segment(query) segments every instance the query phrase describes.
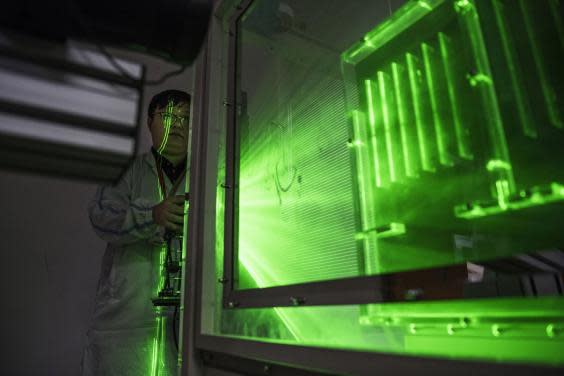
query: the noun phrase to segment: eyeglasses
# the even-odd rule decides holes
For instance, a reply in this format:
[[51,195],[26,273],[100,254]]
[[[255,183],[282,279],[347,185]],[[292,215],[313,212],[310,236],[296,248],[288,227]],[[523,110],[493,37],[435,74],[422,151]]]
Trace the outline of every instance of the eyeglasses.
[[170,126],[177,124],[184,127],[188,125],[189,121],[189,115],[187,116],[180,116],[167,112],[156,112],[153,114],[160,114],[162,120],[164,124],[166,124],[170,122]]

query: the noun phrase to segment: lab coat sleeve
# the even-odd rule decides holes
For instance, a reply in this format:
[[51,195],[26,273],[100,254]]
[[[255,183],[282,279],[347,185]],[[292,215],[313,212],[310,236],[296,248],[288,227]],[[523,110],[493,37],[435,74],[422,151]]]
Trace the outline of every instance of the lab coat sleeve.
[[95,232],[104,240],[110,243],[121,244],[127,244],[142,240],[147,240],[157,236],[160,230],[158,225],[155,224],[152,215],[152,207],[155,205],[147,199],[142,197],[132,199],[132,169],[129,169],[117,185],[112,187],[108,186],[99,187],[95,196],[88,205],[90,221]]

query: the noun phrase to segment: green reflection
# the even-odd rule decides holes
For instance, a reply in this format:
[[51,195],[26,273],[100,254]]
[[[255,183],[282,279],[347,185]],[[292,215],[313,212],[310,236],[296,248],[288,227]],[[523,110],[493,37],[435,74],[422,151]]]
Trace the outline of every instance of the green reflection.
[[[223,327],[222,335],[275,343],[308,345],[328,348],[384,352],[420,356],[435,356],[465,359],[560,365],[564,364],[562,353],[564,346],[564,299],[558,298],[539,297],[533,299],[513,298],[472,300],[449,302],[388,304],[357,306],[327,306],[294,308],[290,307],[275,309],[280,313],[292,318],[298,325],[301,335],[300,339],[271,336],[262,328],[263,322],[257,322],[256,317],[265,317],[274,308],[258,309],[246,309],[239,319],[244,322],[245,333],[241,333],[241,328],[234,325]],[[361,315],[363,311],[370,314]]]
[[[347,126],[347,119],[341,83],[330,78],[314,76],[303,85],[309,85],[310,91],[283,104],[269,103],[261,95],[249,104],[249,121],[240,123],[241,128],[238,203],[238,253],[239,267],[246,269],[258,287],[264,287],[357,275],[359,271],[355,240],[354,214]],[[248,288],[247,281],[240,278],[238,288]],[[365,170],[368,166],[366,160],[358,165]],[[365,144],[364,140],[358,139],[359,144]]]
[[158,153],[162,155],[162,154],[165,149],[167,144],[171,126],[172,124],[172,116],[174,108],[174,104],[172,100],[170,100],[167,104],[164,113],[169,116],[163,116],[162,119],[164,127],[164,132],[161,144],[158,149]]
[[[555,239],[557,228],[545,227],[546,232],[523,234],[516,226],[519,220],[516,212],[563,201],[559,191],[563,175],[558,165],[564,162],[553,139],[564,143],[563,134],[554,132],[554,105],[558,100],[554,93],[561,89],[562,73],[545,80],[548,54],[563,56],[561,43],[538,26],[546,14],[549,21],[555,19],[554,31],[562,24],[554,16],[555,2],[511,4],[502,0],[476,2],[466,1],[434,1],[429,7],[411,1],[362,39],[371,47],[371,52],[358,53],[358,43],[342,54],[345,73],[354,70],[355,77],[349,79],[360,101],[349,110],[354,114],[366,114],[371,147],[363,151],[359,145],[354,152],[355,174],[365,174],[355,179],[360,219],[359,240],[369,231],[376,232],[372,242],[359,241],[359,252],[374,265],[365,264],[365,270],[373,272],[391,272],[451,263],[461,259],[479,260],[551,245],[547,239]],[[454,251],[452,238],[455,234],[489,239],[465,256]],[[531,125],[530,100],[524,85],[534,92],[543,93],[552,92],[551,101],[541,100],[535,126]],[[520,19],[531,27],[528,39],[518,45],[512,44],[519,32]],[[397,223],[404,227],[391,237],[378,235],[378,230]],[[461,222],[501,214],[508,214],[493,222],[465,223]],[[525,63],[539,80],[517,76]],[[555,218],[559,215],[556,205],[543,209],[547,218]],[[358,120],[353,118],[353,134],[363,137]],[[541,130],[546,138],[535,144],[525,144],[538,138]],[[494,254],[485,251],[489,246],[498,248]],[[366,160],[371,161],[372,172],[366,170]],[[495,245],[505,241],[511,246],[499,247]],[[533,159],[526,156],[529,151],[535,153]],[[525,141],[519,137],[522,133],[528,137]]]
[[[549,56],[561,56],[561,3],[554,1],[532,3],[503,1],[411,1],[342,54],[343,63],[357,75],[344,85],[354,99],[346,109],[340,83],[309,71],[320,84],[290,82],[273,96],[270,78],[249,94],[249,123],[239,123],[241,134],[238,227],[238,288],[258,288],[349,276],[403,271],[470,261],[496,259],[523,251],[562,245],[560,204],[564,201],[562,143],[564,139],[557,122],[563,77],[547,63]],[[217,331],[222,334],[275,342],[443,357],[562,364],[564,308],[562,298],[534,298],[463,300],[472,296],[458,290],[457,301],[436,303],[416,302],[360,306],[275,308],[221,311]],[[347,217],[355,201],[358,208],[356,228]],[[522,24],[532,33],[515,44],[522,31]],[[277,61],[276,72],[289,68]],[[218,258],[222,256],[221,240],[217,241]],[[347,150],[352,156],[352,164],[344,157]],[[218,222],[217,231],[221,235],[223,223]],[[405,297],[416,299],[415,291]],[[538,28],[545,19],[547,28]]]

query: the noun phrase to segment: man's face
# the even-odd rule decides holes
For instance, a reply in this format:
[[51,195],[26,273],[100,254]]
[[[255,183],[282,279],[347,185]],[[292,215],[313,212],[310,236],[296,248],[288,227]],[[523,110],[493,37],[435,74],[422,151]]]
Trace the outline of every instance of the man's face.
[[185,102],[176,104],[170,103],[165,107],[157,108],[148,120],[154,148],[162,155],[174,163],[178,163],[186,156],[189,133],[189,104]]

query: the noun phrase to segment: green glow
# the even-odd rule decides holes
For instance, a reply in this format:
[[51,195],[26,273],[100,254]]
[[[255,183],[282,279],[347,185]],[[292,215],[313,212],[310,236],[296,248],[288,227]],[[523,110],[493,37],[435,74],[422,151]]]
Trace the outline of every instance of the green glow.
[[[249,273],[259,288],[269,286],[272,282],[267,279],[265,275],[256,269],[252,262],[248,262],[248,261],[244,259],[240,259],[241,264]],[[299,332],[294,322],[284,311],[277,308],[273,308],[276,313],[288,329],[293,337],[296,341],[300,342]]]
[[501,160],[493,159],[486,164],[486,169],[491,172],[493,171],[502,170],[510,171],[511,169],[511,165],[505,161]]
[[[155,295],[157,295],[161,291],[164,286],[165,274],[165,265],[166,249],[166,245],[161,245],[159,255],[159,273],[158,284],[156,288]],[[163,192],[158,180],[157,181],[157,187],[159,195],[159,202],[162,202],[165,198],[165,192]]]
[[495,183],[498,197],[496,201],[489,203],[475,202],[469,205],[460,205],[455,208],[455,215],[460,218],[469,219],[473,219],[502,213],[506,211],[519,210],[555,203],[564,200],[564,185],[554,182],[546,186],[542,186],[534,187],[527,191],[522,191],[517,195],[508,196],[508,182],[501,180]]
[[[521,251],[520,238],[546,245],[536,229],[553,229],[560,217],[555,204],[564,201],[564,189],[558,167],[560,151],[526,154],[543,145],[556,146],[560,132],[552,126],[539,123],[537,112],[531,112],[538,138],[531,138],[508,114],[516,104],[514,77],[501,75],[511,59],[528,57],[527,37],[516,46],[507,38],[517,57],[508,57],[497,29],[501,28],[492,8],[470,0],[410,2],[342,54],[346,83],[341,83],[315,64],[303,70],[276,53],[268,52],[274,61],[263,78],[246,76],[243,68],[240,86],[248,92],[248,119],[237,124],[241,132],[238,196],[238,272],[235,289],[247,289],[441,266],[501,258]],[[376,305],[225,310],[214,306],[218,319],[210,333],[269,342],[462,359],[549,364],[564,364],[564,299],[558,298],[481,299],[467,300],[466,291],[459,291],[459,300],[443,302],[403,302]],[[224,189],[218,187],[216,257],[216,277],[222,278]],[[546,224],[531,223],[530,235],[511,230],[501,236],[496,230],[514,220],[534,221],[537,212],[548,212]],[[391,293],[403,300],[418,296],[397,283]],[[516,75],[523,86],[522,99],[535,101],[527,90],[534,78]],[[352,226],[350,219],[354,199],[358,210]],[[348,108],[340,97],[343,87],[347,92]],[[514,60],[516,71],[530,67]],[[219,305],[222,286],[214,285]],[[454,245],[459,237],[468,242],[463,246]],[[245,45],[243,38],[241,60],[245,64]],[[217,186],[226,182],[220,170]],[[288,47],[275,36],[278,48]],[[308,48],[295,54],[308,56]],[[473,219],[500,214],[482,221]],[[249,50],[262,47],[249,43]],[[514,119],[522,120],[516,109]],[[352,163],[342,161],[351,155]]]
[[563,364],[562,352],[564,336],[558,330],[563,328],[564,299],[558,298],[516,299],[504,299],[425,303],[412,303],[381,305],[372,310],[373,314],[362,318],[363,325],[369,325],[377,327],[402,328],[406,336],[404,343],[407,352],[422,355],[445,355],[461,358],[490,359],[501,359],[525,362]]
[[379,152],[377,142],[376,123],[376,119],[374,104],[374,96],[373,89],[374,83],[369,80],[364,80],[367,99],[368,113],[370,129],[370,137],[373,154],[374,176],[377,187],[383,187],[383,182],[381,174],[381,169],[379,159]]
[[165,266],[166,248],[165,246],[161,246],[161,250],[159,256],[159,268],[161,271],[159,278],[159,282],[158,291],[161,291],[164,286],[164,270]]
[[550,84],[550,80],[547,72],[545,60],[542,58],[541,53],[542,49],[538,42],[536,35],[536,29],[534,28],[529,9],[528,8],[529,2],[524,0],[518,0],[520,9],[521,9],[526,30],[525,34],[527,35],[537,72],[541,85],[545,103],[547,108],[551,124],[555,127],[560,129],[564,128],[564,122],[561,116],[561,110],[556,102],[557,101],[557,97]]
[[[371,55],[343,61],[343,72],[352,72],[358,94],[366,93],[366,104],[351,103],[351,111],[366,112],[373,125],[378,150],[372,154],[379,173],[379,184],[368,188],[369,175],[356,179],[359,195],[359,214],[363,225],[357,229],[358,244],[368,273],[403,270],[416,266],[449,263],[448,244],[439,239],[453,233],[472,233],[472,229],[455,218],[471,218],[523,209],[542,202],[553,204],[555,198],[539,191],[544,199],[532,201],[527,195],[520,197],[518,192],[535,190],[547,181],[559,181],[549,176],[541,178],[539,173],[529,173],[527,164],[544,154],[537,152],[528,161],[521,152],[528,147],[516,132],[515,120],[502,118],[512,113],[512,106],[522,107],[509,93],[499,97],[501,90],[516,90],[509,72],[498,83],[489,64],[496,64],[494,72],[504,72],[506,61],[523,56],[508,57],[503,48],[504,33],[495,34],[500,27],[494,5],[477,7],[472,0],[439,2],[433,5],[433,19],[438,21],[436,29],[414,10],[422,7],[412,1],[363,38],[375,48]],[[413,230],[401,235],[401,241],[397,237],[383,238],[374,233],[368,238],[366,231],[377,229],[390,223],[401,223]],[[435,241],[425,242],[428,230],[440,232]],[[374,191],[371,205],[362,197],[365,191]],[[531,13],[534,22],[543,14],[552,15],[543,8],[543,12]],[[428,206],[414,197],[429,197]],[[477,10],[490,12],[481,20]],[[498,50],[495,54],[487,49],[487,43]],[[484,29],[490,34],[482,34],[483,22],[490,22]],[[515,180],[514,169],[519,171],[520,182]],[[393,31],[404,46],[394,41]],[[435,227],[430,222],[450,224]],[[370,218],[372,226],[365,226],[366,218]],[[549,44],[544,39],[540,39],[543,48]],[[453,202],[443,209],[439,209],[447,201]],[[522,89],[520,95],[526,100],[526,91]],[[512,161],[508,147],[515,153]],[[520,49],[529,47],[525,40]],[[514,47],[512,41],[506,38],[506,43]],[[522,82],[530,85],[531,77]],[[354,45],[343,56],[355,49]],[[528,180],[535,174],[537,180]],[[491,35],[499,39],[492,42]],[[387,188],[380,192],[374,188]],[[539,38],[548,38],[544,33]]]
[[476,87],[480,85],[492,86],[493,82],[491,78],[491,77],[483,73],[479,73],[475,74],[468,74],[467,77],[469,82],[471,86]]
[[[166,374],[166,367],[165,360],[166,348],[165,350],[166,342],[166,317],[162,316],[157,316],[156,321],[156,331],[153,340],[153,347],[152,352],[151,363],[150,376],[157,376]],[[157,314],[160,314],[160,308],[157,309]]]
[[[419,302],[411,303],[349,306],[287,307],[278,309],[282,313],[298,319],[302,339],[274,339],[262,334],[254,321],[246,321],[252,334],[243,336],[226,330],[220,334],[232,337],[257,340],[272,343],[296,344],[327,348],[372,351],[420,356],[434,356],[464,359],[559,365],[563,365],[562,349],[564,345],[564,298],[537,297],[528,299],[512,298],[486,299],[423,303]],[[271,309],[250,309],[245,311],[251,317]],[[369,311],[369,315],[358,316],[360,308]]]
[[158,354],[157,356],[158,351],[158,347],[156,335],[155,334],[155,338],[153,340],[153,346],[151,362],[151,366],[150,368],[151,372],[151,376],[156,376],[157,374],[157,362]]
[[374,233],[376,237],[380,239],[384,238],[393,237],[405,234],[406,230],[405,229],[405,225],[401,223],[391,223],[388,225],[370,229],[366,230],[359,234],[357,234],[357,239],[365,239],[370,233]]
[[166,368],[165,360],[166,348],[166,322],[167,318],[166,317],[162,317],[160,323],[160,344],[159,349],[160,353],[159,362],[159,366],[160,368],[163,372],[158,372],[160,373],[164,373],[164,372]]
[[[170,116],[166,116],[163,120],[164,125],[165,127],[163,137],[161,144],[157,150],[159,154],[162,154],[167,144],[170,130],[172,123],[172,117]],[[174,109],[174,104],[172,100],[170,100],[167,104],[165,111],[166,114],[172,114]]]
[[466,130],[464,128],[459,109],[460,105],[458,98],[457,88],[455,86],[455,79],[452,64],[453,66],[453,58],[450,51],[451,47],[451,41],[443,32],[439,32],[438,36],[442,60],[443,60],[445,77],[447,84],[448,94],[450,102],[456,137],[457,143],[457,150],[460,157],[470,160],[473,159],[473,154],[471,150]]
[[370,196],[372,191],[370,187],[370,182],[365,181],[365,177],[370,177],[370,165],[369,160],[370,156],[366,140],[367,138],[366,125],[362,113],[355,110],[352,114],[353,129],[355,140],[355,149],[357,168],[357,174],[358,184],[360,188],[359,193],[360,203],[362,207],[362,227],[366,228],[370,226],[367,214],[369,211],[369,202],[373,202]]
[[[166,325],[165,322],[166,318],[162,316],[162,307],[156,307],[156,330],[153,338],[150,371],[150,376],[157,376],[165,370],[164,360],[165,333],[164,333]],[[156,288],[154,290],[154,296],[158,296],[159,292],[163,289],[165,280],[165,267],[166,245],[161,245],[158,255],[158,262],[159,274]],[[163,192],[158,180],[157,181],[157,190],[159,197],[159,202],[163,201],[165,197],[165,192]],[[163,140],[163,144],[161,146],[166,145],[166,141]],[[167,111],[172,107],[167,106]],[[168,130],[164,133],[168,134]],[[172,101],[168,103],[171,105]]]
[[408,75],[413,99],[414,113],[418,139],[419,139],[420,155],[423,170],[433,172],[435,169],[430,158],[429,149],[426,133],[424,129],[426,126],[424,123],[423,112],[421,100],[420,83],[421,71],[419,68],[419,62],[417,58],[410,53],[406,53],[406,62],[408,70]]
[[384,72],[378,70],[377,74],[381,112],[384,128],[388,165],[390,178],[391,182],[395,182],[398,180],[395,166],[394,157],[393,137],[392,136],[392,123],[390,111],[389,112],[390,107],[387,96],[390,89],[389,78]]
[[495,182],[496,186],[496,190],[497,194],[498,205],[501,210],[507,210],[508,206],[508,202],[507,201],[510,193],[509,190],[509,184],[507,180],[499,180]]
[[397,107],[398,120],[400,128],[400,133],[405,171],[407,177],[416,177],[418,176],[415,159],[416,151],[412,148],[411,138],[409,135],[409,129],[411,124],[408,123],[408,112],[404,98],[407,94],[404,90],[405,84],[405,80],[403,77],[405,73],[403,67],[399,64],[392,62],[392,74],[394,86],[395,99]]
[[370,43],[360,43],[359,41],[359,46],[355,49],[351,51],[350,51],[343,55],[343,59],[347,61],[351,62],[355,61],[359,56],[367,55],[366,54],[371,52],[375,49],[374,48]]
[[159,315],[156,319],[157,324],[156,327],[156,331],[153,340],[153,345],[151,365],[151,376],[157,376],[158,374],[159,356],[159,342],[161,331],[161,319],[162,319]]
[[447,166],[452,166],[453,162],[447,151],[445,136],[446,132],[444,124],[439,112],[438,94],[435,84],[436,78],[433,71],[433,60],[434,50],[427,43],[422,43],[421,46],[426,78],[430,95],[431,108],[432,110],[434,124],[440,163]]
[[[284,104],[272,104],[272,96],[255,94],[249,104],[249,122],[241,124],[238,197],[238,258],[242,271],[251,275],[248,279],[240,278],[237,288],[244,289],[256,284],[263,287],[358,275],[358,254],[356,250],[354,205],[352,187],[351,154],[359,153],[365,158],[358,166],[375,172],[370,151],[374,141],[369,118],[378,116],[375,112],[348,116],[342,94],[342,84],[328,77],[310,75],[307,83],[311,91],[301,96],[295,95],[296,82],[287,89],[283,86],[279,89],[288,91]],[[355,136],[348,142],[354,130],[350,128],[355,117],[358,122]],[[295,77],[295,81],[303,85],[303,78]],[[368,206],[370,192],[365,193]],[[373,179],[369,184],[375,186]]]
[[507,66],[511,81],[513,92],[515,96],[516,106],[523,133],[529,137],[537,138],[537,131],[531,115],[531,111],[528,100],[525,98],[526,93],[522,78],[523,74],[518,64],[518,58],[514,46],[514,42],[508,30],[508,26],[503,11],[503,4],[498,0],[491,0],[495,11],[496,21],[500,33],[502,44]]
[[[479,17],[474,7],[471,10],[462,15],[463,24],[467,30],[473,55],[477,73],[472,75],[470,82],[472,86],[479,90],[482,102],[482,106],[487,124],[486,128],[492,143],[494,158],[506,161],[510,161],[507,143],[500,112],[499,105],[495,91],[491,82],[491,74],[487,52],[481,29]],[[502,177],[508,182],[510,194],[515,192],[515,183],[512,171],[506,171]],[[491,183],[495,185],[498,179],[494,176]],[[471,83],[475,80],[475,85]]]
[[457,0],[456,2],[455,0],[454,6],[457,12],[462,13],[468,12],[469,11],[473,9],[473,4],[468,0]]
[[427,10],[431,10],[433,9],[431,4],[429,4],[429,2],[422,0],[418,0],[417,4],[421,7]]
[[382,23],[375,29],[367,33],[362,39],[362,41],[357,43],[342,54],[342,59],[348,63],[355,64],[361,61],[372,52],[386,43],[396,35],[406,29],[410,24],[398,21],[405,18],[417,20],[422,18],[438,5],[444,0],[428,0],[426,1],[414,2],[415,6],[403,7],[399,10],[389,19]]

